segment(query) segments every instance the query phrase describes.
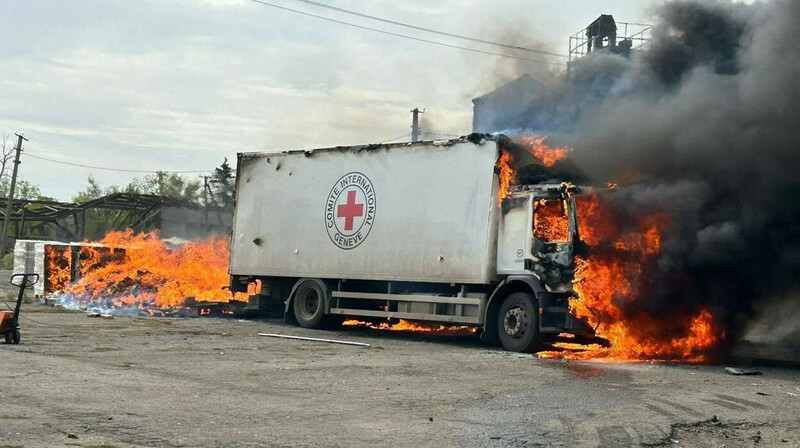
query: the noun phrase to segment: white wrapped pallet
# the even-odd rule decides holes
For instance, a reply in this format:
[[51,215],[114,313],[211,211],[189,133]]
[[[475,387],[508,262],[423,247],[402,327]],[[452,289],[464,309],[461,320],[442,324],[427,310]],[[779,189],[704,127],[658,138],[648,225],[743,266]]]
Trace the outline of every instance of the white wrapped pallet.
[[27,240],[17,240],[14,250],[14,262],[13,273],[34,273],[39,274],[40,278],[39,282],[33,287],[34,295],[41,296],[50,291],[46,291],[47,283],[47,268],[46,251],[48,247],[58,246],[61,247],[70,247],[79,246],[80,244],[51,241]]

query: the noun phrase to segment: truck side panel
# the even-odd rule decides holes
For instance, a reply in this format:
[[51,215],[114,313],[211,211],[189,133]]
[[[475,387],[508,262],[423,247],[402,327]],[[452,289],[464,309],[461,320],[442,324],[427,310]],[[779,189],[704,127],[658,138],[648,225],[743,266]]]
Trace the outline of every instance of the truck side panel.
[[237,275],[486,284],[495,280],[496,251],[494,242],[498,212],[497,183],[494,168],[497,153],[496,142],[476,144],[466,142],[437,146],[429,143],[381,146],[370,150],[333,149],[277,154],[240,154],[237,201],[232,242],[231,273]]

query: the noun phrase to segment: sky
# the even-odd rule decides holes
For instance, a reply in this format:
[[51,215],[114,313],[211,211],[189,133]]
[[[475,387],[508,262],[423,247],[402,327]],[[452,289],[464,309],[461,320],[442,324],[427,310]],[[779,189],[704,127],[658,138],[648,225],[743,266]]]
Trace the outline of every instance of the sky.
[[[69,166],[30,157],[35,156],[76,164],[132,170],[210,171],[226,157],[235,164],[236,152],[288,150],[381,142],[410,133],[411,108],[424,108],[423,131],[459,136],[471,132],[472,99],[524,73],[559,72],[560,67],[453,49],[341,25],[244,0],[5,0],[3,25],[0,30],[0,127],[3,134],[25,133],[26,139],[19,177],[37,184],[45,195],[67,202],[84,187],[90,174],[104,186],[123,185],[144,174]],[[433,2],[428,0],[317,0],[334,6],[443,31],[566,54],[569,37],[603,13],[613,14],[618,21],[651,22],[652,1],[622,0],[602,5],[590,0],[445,0]],[[440,36],[355,17],[292,0],[268,0],[274,4],[348,22],[450,44],[553,61],[563,61]],[[196,179],[203,173],[186,173],[187,178]]]

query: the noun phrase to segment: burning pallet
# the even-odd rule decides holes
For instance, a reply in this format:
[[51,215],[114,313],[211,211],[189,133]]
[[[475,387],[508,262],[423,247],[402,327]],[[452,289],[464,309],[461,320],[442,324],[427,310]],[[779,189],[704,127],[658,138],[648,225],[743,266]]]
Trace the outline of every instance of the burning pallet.
[[[14,250],[14,273],[34,273],[39,274],[42,280],[34,286],[34,295],[39,298],[67,288],[81,278],[82,274],[98,264],[107,262],[109,257],[113,257],[115,252],[99,243],[75,242],[68,243],[42,240],[17,240]],[[121,256],[125,252],[117,252],[115,256]]]
[[227,269],[228,249],[225,239],[217,237],[176,245],[161,239],[154,233],[135,235],[132,231],[122,232],[111,232],[101,241],[94,243],[67,243],[44,241],[17,241],[15,270],[38,273],[44,278],[35,294],[40,297],[49,297],[60,306],[78,310],[97,310],[102,313],[153,316],[232,316],[241,314],[247,304],[248,294],[233,294],[225,288],[228,280]]

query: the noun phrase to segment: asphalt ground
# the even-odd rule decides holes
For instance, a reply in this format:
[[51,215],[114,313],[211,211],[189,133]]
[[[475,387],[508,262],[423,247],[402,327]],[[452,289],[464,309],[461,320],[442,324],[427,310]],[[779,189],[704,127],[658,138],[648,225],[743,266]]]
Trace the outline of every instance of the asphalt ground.
[[[680,365],[661,363],[624,363],[542,360],[485,346],[472,337],[401,333],[349,327],[333,331],[308,330],[274,321],[203,318],[89,318],[84,314],[25,304],[23,322],[21,345],[0,345],[0,446],[43,447],[73,446],[154,447],[435,447],[630,446],[800,446],[800,369],[756,366],[761,376],[731,376],[719,365]],[[370,343],[371,348],[261,337],[259,331]]]

